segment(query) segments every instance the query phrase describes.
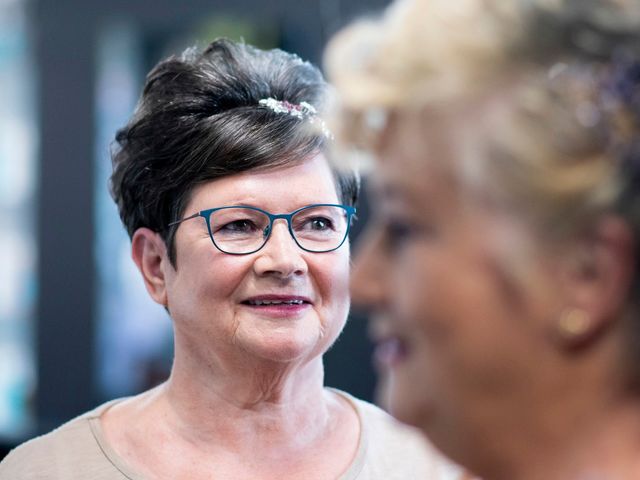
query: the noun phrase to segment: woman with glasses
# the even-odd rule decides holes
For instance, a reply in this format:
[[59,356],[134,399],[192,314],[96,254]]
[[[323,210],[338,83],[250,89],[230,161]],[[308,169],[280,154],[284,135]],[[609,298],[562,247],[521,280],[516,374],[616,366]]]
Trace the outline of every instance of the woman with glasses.
[[161,386],[131,398],[113,401],[14,451],[0,467],[1,480],[29,478],[119,480],[126,479],[379,480],[444,477],[447,467],[412,430],[402,427],[375,406],[323,386],[323,355],[342,331],[349,308],[349,228],[354,219],[358,182],[353,172],[335,172],[324,157],[330,136],[316,110],[322,107],[327,88],[317,68],[279,50],[264,51],[220,39],[201,52],[190,50],[161,62],[149,73],[139,105],[128,125],[118,132],[113,157],[112,193],[132,242],[132,255],[151,297],[169,312],[175,331],[175,356],[170,378]]
[[327,56],[329,75],[340,91],[343,127],[334,131],[350,142],[374,153],[373,194],[378,216],[353,272],[353,300],[374,310],[372,329],[386,386],[382,389],[395,416],[420,428],[446,454],[485,480],[535,480],[640,479],[640,38],[640,2],[636,0],[407,0],[394,3],[381,19],[355,24],[332,41]]

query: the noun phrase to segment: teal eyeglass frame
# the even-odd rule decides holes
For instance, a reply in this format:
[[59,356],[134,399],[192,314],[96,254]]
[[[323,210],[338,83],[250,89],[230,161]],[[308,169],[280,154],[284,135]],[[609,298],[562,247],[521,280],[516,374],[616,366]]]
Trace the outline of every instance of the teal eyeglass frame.
[[[256,252],[262,249],[266,244],[270,238],[274,222],[279,219],[286,220],[289,232],[294,241],[298,247],[305,251],[313,253],[326,253],[337,250],[343,245],[349,234],[352,220],[356,212],[356,208],[348,205],[323,203],[307,205],[287,214],[273,214],[265,210],[255,207],[243,205],[234,205],[202,210],[180,220],[169,223],[167,227],[178,225],[185,221],[196,218],[201,217],[205,219],[210,238],[214,246],[220,251],[226,254],[233,255],[248,255]],[[236,253],[228,252],[219,247],[215,241],[211,226],[210,218],[212,213],[223,209],[240,208],[248,210],[253,210],[265,214],[269,219],[268,231],[261,246],[249,252]],[[293,216],[302,211],[317,207],[338,207],[344,209],[346,214],[347,227],[343,238],[337,246],[328,250],[313,250],[305,248],[300,244],[293,231],[292,222]]]

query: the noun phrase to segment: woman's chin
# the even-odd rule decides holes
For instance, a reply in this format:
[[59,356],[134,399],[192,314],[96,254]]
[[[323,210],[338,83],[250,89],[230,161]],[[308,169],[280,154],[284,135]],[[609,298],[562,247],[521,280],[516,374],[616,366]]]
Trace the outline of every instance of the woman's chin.
[[304,349],[297,345],[278,345],[268,348],[258,348],[253,351],[255,357],[269,362],[286,363],[292,363],[297,362],[305,358],[306,354],[308,353],[308,349]]
[[429,407],[429,401],[418,394],[420,390],[419,385],[409,384],[400,376],[391,371],[385,373],[380,375],[376,391],[376,403],[386,410],[398,420],[404,423],[421,428],[429,411],[434,409]]
[[245,342],[243,350],[249,353],[255,358],[267,361],[282,363],[291,363],[313,358],[315,356],[320,356],[322,352],[318,346],[318,335],[308,335],[274,334],[268,336],[259,338],[252,342]]
[[327,350],[331,343],[330,335],[327,335],[316,316],[308,315],[294,320],[270,319],[251,317],[240,322],[239,327],[236,331],[232,342],[243,351],[256,358],[278,362],[294,362],[320,356]]

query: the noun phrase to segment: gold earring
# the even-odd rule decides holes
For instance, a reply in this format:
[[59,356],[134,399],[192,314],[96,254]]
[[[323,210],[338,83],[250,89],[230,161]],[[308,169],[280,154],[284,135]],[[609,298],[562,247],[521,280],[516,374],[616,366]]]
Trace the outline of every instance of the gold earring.
[[590,331],[592,324],[592,319],[586,311],[576,308],[570,308],[564,310],[561,314],[557,323],[556,328],[558,335],[565,340],[577,340],[583,337]]

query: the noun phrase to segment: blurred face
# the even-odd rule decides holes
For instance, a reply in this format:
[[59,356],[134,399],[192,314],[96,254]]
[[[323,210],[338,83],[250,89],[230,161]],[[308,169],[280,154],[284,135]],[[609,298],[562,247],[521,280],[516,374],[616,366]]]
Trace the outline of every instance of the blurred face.
[[[536,368],[549,344],[544,337],[544,323],[556,314],[560,306],[553,274],[553,262],[533,247],[536,242],[532,231],[514,215],[496,209],[466,191],[457,179],[456,170],[462,150],[456,138],[465,127],[469,112],[450,118],[426,119],[416,115],[394,118],[388,127],[379,152],[378,168],[373,179],[373,208],[377,217],[356,260],[352,281],[354,303],[372,308],[371,332],[377,344],[376,357],[382,376],[381,399],[399,419],[420,427],[446,452],[449,445],[459,445],[472,428],[474,434],[497,427],[497,418],[518,417],[527,403]],[[525,271],[526,286],[518,275]]]
[[[179,341],[188,346],[186,350],[223,364],[228,361],[241,362],[248,359],[281,362],[306,361],[322,355],[336,338],[345,323],[348,310],[349,245],[346,241],[338,250],[325,253],[309,253],[299,248],[291,237],[285,220],[276,220],[268,242],[260,251],[246,255],[228,255],[216,249],[212,243],[203,217],[181,223],[176,235],[177,269],[169,269],[166,286],[168,305]],[[218,179],[197,187],[185,212],[185,217],[197,211],[223,206],[242,205],[257,207],[272,213],[288,213],[307,205],[318,203],[339,203],[332,174],[325,158],[320,155],[296,165],[264,172],[247,172]]]

